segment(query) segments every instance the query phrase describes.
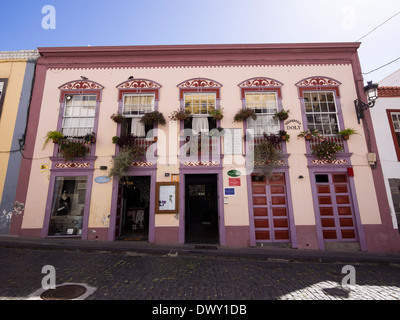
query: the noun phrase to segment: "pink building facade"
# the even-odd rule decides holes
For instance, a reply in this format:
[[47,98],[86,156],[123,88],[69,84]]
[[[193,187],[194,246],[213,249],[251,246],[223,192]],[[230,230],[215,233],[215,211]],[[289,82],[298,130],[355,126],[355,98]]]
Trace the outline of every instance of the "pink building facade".
[[[357,53],[359,43],[333,43],[329,44],[277,44],[39,48],[36,76],[30,111],[26,147],[15,200],[24,203],[24,213],[12,219],[10,234],[38,237],[76,237],[86,240],[114,241],[120,239],[142,240],[152,243],[214,243],[222,246],[247,247],[274,243],[300,249],[329,249],[342,248],[367,251],[399,251],[399,234],[394,232],[380,166],[372,168],[366,158],[368,151],[367,140],[376,148],[373,132],[364,130],[364,123],[359,124],[354,108],[354,99],[365,99],[360,66]],[[130,160],[122,179],[109,174],[123,157],[128,145],[144,148],[147,155]],[[267,140],[277,151],[275,160],[260,162],[253,154]],[[337,153],[330,157],[316,153],[323,137],[325,145],[337,146]],[[66,139],[44,144],[48,131],[59,131]],[[165,122],[141,123],[144,114],[164,115]],[[354,128],[359,133],[346,141],[337,133],[346,128]],[[256,119],[234,120],[240,110],[252,111]],[[315,129],[320,133],[307,140],[300,133]],[[289,117],[283,120],[277,119],[277,112],[289,110]],[[180,120],[173,116],[180,110],[187,119]],[[123,117],[116,123],[110,118],[118,113]],[[84,152],[72,155],[68,151],[80,149]],[[290,136],[290,140],[282,140],[283,131]],[[370,121],[368,111],[364,121]]]

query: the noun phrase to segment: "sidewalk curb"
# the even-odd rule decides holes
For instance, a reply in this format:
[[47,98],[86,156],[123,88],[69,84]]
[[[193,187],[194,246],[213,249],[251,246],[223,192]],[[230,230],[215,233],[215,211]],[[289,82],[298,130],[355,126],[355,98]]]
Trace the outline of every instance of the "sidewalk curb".
[[24,238],[13,236],[0,236],[0,247],[11,248],[48,250],[83,251],[92,252],[104,252],[124,254],[135,253],[151,255],[159,255],[173,258],[178,256],[234,258],[247,259],[265,260],[273,262],[292,262],[315,263],[337,263],[348,264],[353,263],[374,264],[396,266],[400,266],[400,253],[375,253],[355,251],[341,251],[303,250],[288,248],[263,247],[249,248],[242,248],[211,246],[206,245],[198,246],[187,244],[168,245],[166,244],[153,244],[141,242],[121,241],[107,242],[57,238],[53,239],[33,238]]

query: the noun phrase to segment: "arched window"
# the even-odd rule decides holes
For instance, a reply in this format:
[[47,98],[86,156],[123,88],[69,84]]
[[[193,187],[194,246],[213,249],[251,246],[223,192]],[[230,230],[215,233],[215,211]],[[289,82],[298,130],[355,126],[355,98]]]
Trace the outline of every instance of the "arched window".
[[145,137],[148,132],[153,129],[153,126],[146,126],[141,123],[140,122],[141,117],[146,113],[158,110],[159,92],[161,85],[153,81],[146,79],[130,79],[117,85],[119,104],[119,110],[126,119],[122,122],[121,129],[121,135],[126,136],[131,134],[137,137]]
[[59,88],[61,92],[60,97],[62,118],[60,116],[58,128],[65,136],[71,138],[82,138],[86,135],[97,131],[97,118],[99,103],[100,103],[103,86],[95,82],[88,80],[75,80],[62,85]]
[[256,77],[244,81],[239,84],[239,87],[241,91],[242,107],[253,109],[257,115],[257,120],[249,119],[247,121],[247,129],[252,129],[255,135],[258,136],[265,134],[277,134],[280,129],[280,125],[278,120],[274,116],[276,112],[282,109],[281,102],[281,89],[282,83],[273,79],[262,77]]
[[220,92],[221,84],[211,79],[201,78],[195,78],[186,80],[178,84],[180,101],[181,103],[181,109],[191,116],[187,122],[183,125],[187,128],[191,128],[198,133],[202,132],[207,132],[210,130],[219,126],[219,120],[215,120],[212,116],[213,111],[220,108]]
[[311,77],[302,80],[296,84],[302,104],[304,122],[308,127],[304,129],[313,130],[317,130],[325,136],[336,135],[343,127],[343,121],[341,118],[340,105],[339,101],[340,97],[339,92],[339,87],[341,83],[333,79],[325,77]]

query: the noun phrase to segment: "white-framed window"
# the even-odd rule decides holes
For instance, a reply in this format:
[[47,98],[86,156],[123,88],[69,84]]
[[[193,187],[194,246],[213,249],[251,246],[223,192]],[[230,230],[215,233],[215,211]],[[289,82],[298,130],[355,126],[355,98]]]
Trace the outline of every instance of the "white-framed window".
[[391,110],[387,110],[387,111],[389,118],[389,122],[391,129],[392,136],[396,153],[399,162],[400,160],[400,111]]
[[270,134],[277,134],[280,128],[278,119],[275,119],[274,116],[278,109],[277,96],[275,92],[246,92],[245,97],[246,107],[254,110],[257,115],[257,120],[249,119],[247,121],[247,129],[253,129],[255,135]]
[[83,137],[93,131],[96,109],[96,95],[66,95],[64,111],[62,125],[62,133],[67,137]]
[[141,116],[146,113],[154,111],[155,103],[155,94],[124,94],[123,99],[123,117],[130,117]]
[[208,116],[214,110],[216,106],[216,93],[185,93],[184,98],[185,112],[194,116],[199,115],[204,115]]
[[338,133],[340,129],[339,127],[337,110],[336,105],[335,97],[333,91],[313,91],[309,92],[305,92],[303,93],[308,130],[316,129],[317,130],[324,135],[334,135]]

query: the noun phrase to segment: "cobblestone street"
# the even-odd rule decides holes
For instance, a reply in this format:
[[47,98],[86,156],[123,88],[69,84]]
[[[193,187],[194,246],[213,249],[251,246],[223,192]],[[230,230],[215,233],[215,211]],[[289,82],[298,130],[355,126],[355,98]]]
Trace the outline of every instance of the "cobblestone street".
[[356,272],[355,284],[343,289],[341,283],[344,276],[341,263],[317,263],[274,261],[247,258],[189,255],[158,255],[129,252],[92,252],[32,249],[26,248],[0,248],[1,259],[0,274],[0,300],[26,299],[33,292],[41,287],[41,282],[45,274],[40,273],[44,265],[55,266],[57,286],[64,283],[83,283],[97,289],[86,300],[400,300],[400,266],[357,263],[353,264]]

